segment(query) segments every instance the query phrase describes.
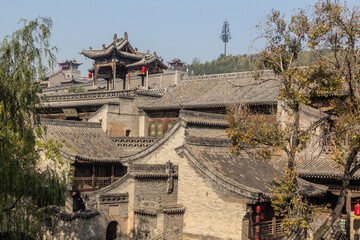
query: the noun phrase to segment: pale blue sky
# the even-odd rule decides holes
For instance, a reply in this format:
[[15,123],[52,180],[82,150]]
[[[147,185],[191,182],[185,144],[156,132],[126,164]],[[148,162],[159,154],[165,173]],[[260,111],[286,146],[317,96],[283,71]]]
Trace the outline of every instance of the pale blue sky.
[[[291,15],[296,8],[304,8],[314,3],[314,0],[252,0],[248,1],[238,0],[180,0],[174,1],[154,0],[150,1],[140,0],[133,1],[113,0],[96,1],[92,0],[55,1],[49,0],[0,0],[0,39],[19,28],[18,22],[20,18],[32,19],[38,16],[50,16],[54,23],[52,31],[52,43],[58,47],[57,61],[74,58],[84,63],[81,69],[83,76],[87,75],[87,69],[92,66],[92,61],[77,53],[83,49],[87,49],[91,46],[95,49],[101,49],[103,43],[107,44],[112,41],[113,36],[116,32],[120,38],[127,30],[130,43],[140,51],[144,51],[148,49],[152,52],[156,51],[166,62],[176,57],[190,64],[194,57],[198,57],[203,62],[215,59],[223,52],[223,44],[219,37],[224,19],[228,19],[232,38],[228,44],[227,53],[233,55],[249,53],[256,51],[250,48],[251,42],[257,36],[254,27],[258,21],[273,9],[278,9],[287,16]],[[360,5],[358,0],[347,0],[349,6]]]

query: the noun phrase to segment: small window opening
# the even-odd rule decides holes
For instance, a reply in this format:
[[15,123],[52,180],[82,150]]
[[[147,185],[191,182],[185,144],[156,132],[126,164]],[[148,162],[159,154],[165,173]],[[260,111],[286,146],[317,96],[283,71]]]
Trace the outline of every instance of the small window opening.
[[126,137],[129,137],[130,135],[131,130],[126,130]]

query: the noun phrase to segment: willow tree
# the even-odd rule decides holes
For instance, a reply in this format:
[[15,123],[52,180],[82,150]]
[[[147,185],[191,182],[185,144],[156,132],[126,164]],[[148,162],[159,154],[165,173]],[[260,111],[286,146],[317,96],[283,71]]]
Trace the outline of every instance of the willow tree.
[[[230,125],[228,132],[231,137],[234,152],[250,148],[260,157],[270,158],[278,150],[285,152],[287,161],[286,173],[283,177],[277,180],[278,186],[273,188],[272,204],[277,214],[284,216],[284,227],[288,230],[290,238],[298,234],[305,234],[317,208],[308,203],[299,193],[299,189],[296,171],[296,163],[300,158],[300,153],[312,139],[311,132],[318,127],[330,122],[332,127],[327,129],[327,134],[323,136],[329,144],[333,159],[343,168],[341,191],[337,203],[331,215],[314,234],[314,239],[320,239],[340,216],[345,202],[345,198],[351,178],[359,168],[358,155],[360,148],[360,138],[359,123],[360,119],[359,104],[359,61],[360,15],[357,7],[351,10],[338,1],[324,0],[318,0],[309,11],[299,10],[288,23],[278,11],[274,11],[256,27],[260,31],[259,38],[266,39],[267,45],[261,54],[262,58],[257,64],[261,67],[272,70],[275,77],[266,81],[277,81],[280,87],[278,97],[282,106],[284,114],[281,122],[272,120],[251,112],[244,107],[238,111],[231,111],[228,118]],[[331,110],[325,117],[321,117],[306,128],[300,126],[300,114],[302,105],[311,105],[313,98],[327,98],[333,96],[328,102]],[[298,61],[299,53],[304,50],[311,51],[315,58],[314,64],[307,67],[300,67]],[[254,76],[260,81],[264,81],[260,73]],[[322,54],[325,50],[332,54]]]
[[63,203],[65,189],[62,178],[56,173],[55,169],[40,170],[39,167],[41,151],[47,157],[55,161],[59,154],[55,149],[56,145],[44,140],[37,112],[37,107],[40,103],[38,95],[39,87],[35,80],[44,75],[45,66],[53,64],[55,59],[52,52],[54,48],[50,47],[49,41],[51,34],[50,29],[53,22],[48,18],[39,18],[32,21],[21,20],[23,27],[15,32],[10,36],[5,37],[0,46],[0,181],[0,238],[13,239],[40,239],[43,215],[38,208],[51,204],[59,204]]

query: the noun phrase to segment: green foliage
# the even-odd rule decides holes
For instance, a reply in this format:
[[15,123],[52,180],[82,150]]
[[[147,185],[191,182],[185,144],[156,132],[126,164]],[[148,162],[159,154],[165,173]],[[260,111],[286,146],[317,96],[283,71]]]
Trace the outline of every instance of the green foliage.
[[[274,11],[258,24],[259,38],[265,39],[267,44],[254,63],[258,69],[271,69],[276,76],[276,80],[280,85],[279,98],[282,103],[282,115],[280,123],[267,120],[260,115],[241,108],[237,110],[231,109],[228,118],[230,126],[228,133],[232,140],[233,145],[232,150],[238,151],[249,148],[256,152],[257,156],[269,158],[276,151],[281,149],[286,153],[288,165],[284,177],[277,179],[277,185],[273,187],[272,204],[278,215],[285,216],[284,228],[289,231],[295,232],[299,229],[309,227],[309,222],[318,211],[299,195],[299,186],[296,179],[295,169],[296,163],[300,159],[299,154],[309,141],[311,131],[322,125],[327,124],[326,131],[323,137],[328,143],[326,147],[330,147],[333,159],[339,164],[339,168],[343,170],[342,183],[338,202],[329,219],[315,232],[314,239],[320,239],[340,215],[344,205],[345,197],[351,178],[360,167],[358,156],[360,149],[360,114],[359,110],[360,98],[360,53],[358,44],[360,39],[360,13],[359,9],[350,10],[338,1],[324,0],[318,0],[310,11],[299,10],[288,23],[278,11]],[[302,105],[310,105],[315,98],[331,99],[328,106],[330,117],[325,117],[305,128],[300,127],[300,114]],[[305,54],[305,59],[309,59],[310,63],[308,67],[300,67],[304,64],[301,55]],[[259,72],[256,78],[259,82],[264,80]]]
[[[257,64],[261,63],[261,54],[255,54],[247,55],[247,54],[232,56],[224,56],[222,53],[217,60],[207,61],[205,63],[201,63],[199,58],[194,58],[191,64],[187,65],[186,68],[188,68],[190,74],[197,75],[202,75],[228,73],[236,72],[251,71],[255,69]],[[311,65],[314,61],[316,55],[325,55],[331,57],[330,51],[319,51],[315,53],[308,51],[301,51],[299,54],[297,62],[296,61],[297,66],[307,66]],[[269,69],[269,66],[261,66],[265,69]]]
[[212,74],[226,73],[246,71],[252,70],[253,61],[259,57],[256,55],[251,55],[225,56],[221,54],[218,59],[214,60],[210,62],[200,63],[197,57],[190,65],[186,66],[189,70],[189,72],[195,75]]
[[51,66],[55,60],[49,43],[49,39],[51,34],[50,30],[52,23],[49,18],[39,18],[32,21],[21,20],[23,27],[4,39],[0,46],[0,169],[0,232],[7,232],[10,239],[36,238],[41,238],[41,223],[42,217],[36,208],[50,204],[63,204],[64,200],[65,185],[63,177],[58,175],[56,169],[39,170],[40,153],[44,152],[56,164],[55,153],[60,146],[56,143],[52,144],[45,144],[46,140],[42,140],[43,131],[40,127],[36,106],[41,103],[36,93],[40,90],[35,81],[45,73],[44,60]]
[[80,86],[79,87],[75,86],[70,86],[68,90],[70,94],[71,93],[77,93],[86,92],[86,89]]
[[248,107],[235,105],[228,109],[227,120],[229,124],[229,128],[226,130],[231,139],[232,146],[231,147],[231,151],[235,154],[239,154],[243,150],[250,149],[260,158],[267,158],[271,157],[272,153],[282,148],[282,133],[279,129],[278,124],[274,115],[266,115],[252,112]]
[[282,228],[286,229],[288,233],[293,230],[298,231],[298,229],[305,229],[305,231],[310,228],[309,224],[314,218],[318,214],[323,210],[324,206],[318,206],[311,204],[302,196],[298,193],[297,188],[297,175],[292,171],[287,171],[284,175],[279,178],[275,179],[275,185],[271,187],[272,194],[271,199],[271,204],[275,212],[275,215],[280,217],[283,219],[282,224]]

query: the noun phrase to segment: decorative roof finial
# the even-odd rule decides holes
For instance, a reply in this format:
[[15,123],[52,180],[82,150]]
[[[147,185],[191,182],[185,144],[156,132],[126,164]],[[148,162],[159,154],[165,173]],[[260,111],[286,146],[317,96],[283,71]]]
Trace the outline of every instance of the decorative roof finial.
[[113,40],[116,40],[117,38],[117,34],[115,33],[113,37]]
[[128,36],[127,32],[124,32],[124,39],[127,40],[128,40]]
[[90,45],[89,49],[92,50],[92,47]]
[[102,44],[103,49],[105,49],[105,44]]

